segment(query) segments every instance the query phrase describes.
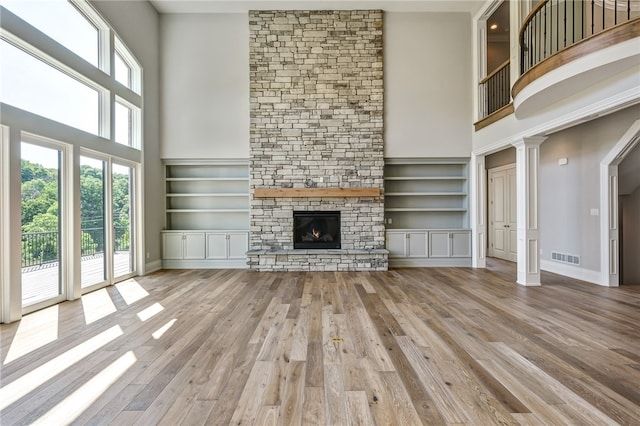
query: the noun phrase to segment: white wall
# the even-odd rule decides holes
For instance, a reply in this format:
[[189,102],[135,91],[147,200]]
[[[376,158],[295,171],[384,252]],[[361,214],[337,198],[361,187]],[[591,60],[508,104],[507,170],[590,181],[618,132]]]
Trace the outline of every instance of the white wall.
[[161,158],[249,158],[249,35],[248,16],[244,14],[164,14],[161,18],[162,36],[161,40],[162,52],[162,117],[161,121],[162,137]]
[[385,157],[469,157],[471,149],[472,126],[471,45],[471,16],[467,14],[443,13],[384,13],[384,72],[385,94]]
[[139,1],[92,1],[92,3],[117,33],[143,67],[143,89],[144,103],[143,107],[144,197],[144,215],[145,249],[148,254],[147,264],[161,260],[160,231],[164,227],[163,198],[164,194],[162,165],[160,161],[160,69],[159,65],[160,51],[160,16],[150,3]]
[[[244,14],[167,14],[161,16],[162,36],[162,158],[249,158],[249,89],[248,16]],[[469,14],[442,13],[384,13],[385,157],[421,156],[442,157],[469,157],[471,149],[472,114],[471,79],[471,18]]]
[[[581,256],[580,268],[592,271],[600,271],[600,216],[591,214],[591,209],[599,209],[600,197],[599,187],[600,183],[599,169],[601,161],[627,130],[640,114],[640,106],[634,106],[618,112],[551,135],[541,146],[540,153],[540,240],[542,252],[541,260],[551,261],[551,251]],[[558,165],[559,158],[568,158],[568,164],[563,166]]]

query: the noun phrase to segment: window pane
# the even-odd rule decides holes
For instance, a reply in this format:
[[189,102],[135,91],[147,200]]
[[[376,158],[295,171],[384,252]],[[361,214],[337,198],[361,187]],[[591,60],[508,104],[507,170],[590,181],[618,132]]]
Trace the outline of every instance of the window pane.
[[33,0],[29,1],[21,0],[0,0],[0,4],[56,41],[97,67],[98,60],[99,30],[84,17],[75,7],[65,0]]
[[59,296],[62,292],[60,277],[60,252],[61,242],[60,221],[61,151],[25,143],[21,143],[21,179],[22,234],[21,239],[22,256],[22,305],[27,306]]
[[131,146],[132,144],[131,135],[132,113],[131,109],[126,106],[116,102],[115,105],[115,141],[118,143]]
[[0,48],[0,94],[2,102],[88,132],[98,135],[99,123],[99,92],[4,41],[0,41]]
[[122,84],[127,87],[131,88],[131,69],[117,51],[115,53],[115,79]]
[[105,162],[87,157],[80,156],[80,204],[81,226],[81,288],[103,282],[106,278],[105,237],[104,193],[105,187]]

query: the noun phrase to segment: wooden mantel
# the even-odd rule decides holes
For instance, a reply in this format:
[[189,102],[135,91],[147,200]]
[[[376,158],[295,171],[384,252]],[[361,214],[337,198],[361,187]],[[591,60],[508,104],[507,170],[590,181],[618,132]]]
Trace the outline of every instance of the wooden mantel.
[[360,187],[356,188],[255,188],[253,192],[254,198],[301,198],[324,197],[379,197],[381,193],[380,188],[367,188]]

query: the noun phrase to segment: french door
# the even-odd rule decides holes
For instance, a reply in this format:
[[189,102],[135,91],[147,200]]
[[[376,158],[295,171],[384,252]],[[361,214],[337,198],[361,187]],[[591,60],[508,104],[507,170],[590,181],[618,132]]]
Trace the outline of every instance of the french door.
[[81,283],[82,293],[102,287],[129,276],[135,271],[134,217],[133,212],[135,211],[134,198],[135,168],[115,163],[107,157],[101,159],[88,155],[80,157],[81,259]]
[[113,251],[114,279],[125,277],[135,271],[135,260],[134,239],[136,234],[134,231],[134,221],[135,215],[133,215],[135,203],[134,195],[135,169],[129,166],[113,163],[111,176],[112,184],[112,200],[111,205],[113,221]]
[[80,249],[81,289],[91,288],[97,285],[106,284],[108,277],[108,258],[106,248],[107,243],[106,226],[108,219],[106,213],[106,185],[107,161],[82,155],[80,159],[80,214],[81,226]]
[[25,135],[20,143],[21,161],[21,206],[21,297],[23,313],[30,312],[82,294],[132,276],[136,271],[136,241],[135,204],[136,166],[118,161],[107,155],[82,150],[74,156],[70,145],[31,135]]
[[42,140],[21,141],[21,220],[22,306],[36,308],[42,305],[55,303],[65,299],[65,289],[63,277],[68,272],[66,245],[67,228],[65,219],[67,202],[65,171],[65,146]]

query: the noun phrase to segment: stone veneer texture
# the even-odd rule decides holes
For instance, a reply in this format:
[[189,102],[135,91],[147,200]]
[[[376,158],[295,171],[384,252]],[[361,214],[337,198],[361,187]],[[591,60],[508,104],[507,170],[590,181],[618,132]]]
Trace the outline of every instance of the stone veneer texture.
[[[375,187],[383,189],[383,104],[382,11],[358,10],[354,11],[250,11],[250,158],[251,188],[316,187]],[[254,250],[293,250],[293,210],[340,210],[342,215],[342,249],[384,249],[384,198],[251,198],[250,248]],[[376,269],[387,267],[376,260]]]

